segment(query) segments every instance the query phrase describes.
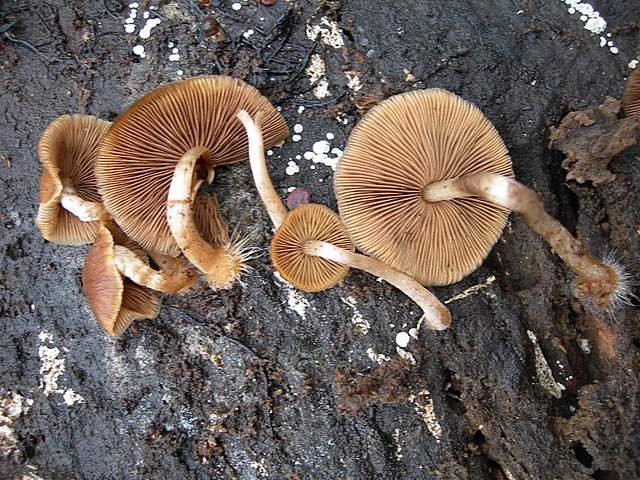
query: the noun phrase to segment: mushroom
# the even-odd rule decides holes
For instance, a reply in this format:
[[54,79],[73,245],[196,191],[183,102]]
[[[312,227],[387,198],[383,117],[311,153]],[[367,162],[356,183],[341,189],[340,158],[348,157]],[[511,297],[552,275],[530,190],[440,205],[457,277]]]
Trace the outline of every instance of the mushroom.
[[591,257],[584,246],[555,219],[545,212],[541,199],[535,192],[513,179],[512,166],[506,147],[494,127],[474,105],[443,89],[429,89],[397,95],[386,100],[368,112],[352,133],[336,172],[335,185],[340,215],[359,249],[414,277],[422,284],[443,285],[458,281],[479,266],[501,234],[510,210],[519,213],[528,225],[544,239],[573,272],[578,275],[577,295],[590,296],[602,309],[623,299],[627,291],[618,270]]
[[115,251],[116,246],[112,234],[106,226],[100,225],[97,231],[95,240],[86,257],[82,275],[83,291],[89,305],[102,329],[111,336],[120,336],[134,320],[155,318],[159,314],[160,302],[160,296],[158,292],[138,285],[122,275],[117,266]]
[[630,73],[624,92],[622,100],[626,116],[631,116],[640,115],[640,66]]
[[93,240],[98,222],[105,214],[98,191],[94,171],[99,145],[111,124],[91,116],[81,115],[62,115],[49,124],[38,143],[38,155],[43,168],[43,172],[40,183],[40,198],[36,224],[45,239],[59,244],[78,245],[88,243]]
[[267,170],[260,126],[260,111],[253,120],[248,112],[240,111],[237,115],[247,131],[249,142],[249,154],[254,181],[276,231],[271,243],[270,253],[274,266],[280,275],[296,287],[309,292],[320,291],[334,286],[347,276],[349,267],[358,268],[384,279],[402,291],[422,308],[427,325],[438,331],[446,328],[450,325],[450,313],[435,296],[407,275],[376,260],[354,252],[354,247],[344,226],[336,213],[324,206],[315,204],[304,204],[288,212],[274,188]]
[[241,125],[235,120],[235,113],[242,108],[252,112],[263,110],[266,114],[266,142],[272,146],[285,139],[288,133],[285,120],[258,90],[237,79],[223,76],[202,76],[170,83],[150,92],[131,106],[116,120],[103,142],[99,153],[96,171],[102,196],[106,207],[127,235],[147,250],[173,256],[180,254],[180,249],[171,234],[166,215],[166,199],[176,166],[182,157],[197,147],[208,150],[210,154],[205,162],[202,156],[195,167],[196,176],[211,183],[215,166],[234,163],[246,159],[247,140]]
[[159,266],[161,270],[156,270],[147,263],[147,252],[130,240],[124,234],[116,225],[102,223],[97,230],[97,237],[102,239],[97,248],[105,251],[109,242],[104,239],[108,236],[113,238],[110,254],[119,273],[139,285],[164,293],[183,293],[194,285],[196,279],[193,271],[183,257],[172,257],[154,253],[149,253],[155,264]]
[[[203,180],[193,181],[194,170],[198,162],[202,161],[206,164],[210,163],[210,151],[205,147],[195,147],[182,156],[178,162],[170,186],[167,198],[166,209],[167,222],[174,240],[186,258],[204,274],[210,286],[214,290],[231,288],[235,282],[247,269],[245,262],[252,254],[252,249],[245,249],[244,241],[234,245],[228,242],[223,245],[213,245],[202,238],[195,220],[192,206],[194,197]],[[207,209],[215,208],[213,204],[208,204]],[[208,235],[213,236],[209,231]]]

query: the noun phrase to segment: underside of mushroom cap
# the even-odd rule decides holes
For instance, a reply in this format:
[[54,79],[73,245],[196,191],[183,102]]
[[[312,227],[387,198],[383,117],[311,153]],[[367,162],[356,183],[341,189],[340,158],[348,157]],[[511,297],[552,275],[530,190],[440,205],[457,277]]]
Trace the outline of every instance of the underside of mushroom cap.
[[[106,226],[99,224],[95,240],[86,257],[82,275],[83,292],[101,328],[111,336],[120,336],[134,320],[153,318],[158,314],[160,306],[160,297],[158,293],[150,289],[138,285],[122,277],[116,266],[114,251],[114,240],[112,234]],[[137,255],[142,255],[140,249],[134,250]]]
[[98,221],[83,222],[60,205],[63,189],[62,179],[67,179],[72,184],[76,194],[82,199],[89,202],[100,202],[95,173],[95,166],[99,145],[112,123],[97,119],[93,116],[79,115],[63,115],[52,122],[44,132],[38,145],[38,154],[43,170],[40,185],[39,209],[36,223],[44,238],[55,243],[74,245],[86,244],[93,240]]
[[640,115],[640,67],[638,67],[631,72],[628,78],[622,101],[623,101],[624,111],[626,116],[631,116]]
[[97,168],[98,181],[105,205],[116,221],[131,238],[143,246],[146,250],[176,256],[179,250],[171,234],[166,218],[166,199],[176,164],[185,153],[194,147],[206,147],[211,153],[209,164],[200,164],[199,178],[205,178],[215,166],[246,160],[248,155],[247,138],[243,125],[234,117],[239,109],[244,109],[254,114],[259,111],[264,111],[263,121],[265,146],[273,146],[286,138],[288,129],[282,116],[259,91],[239,80],[223,76],[203,76],[170,83],[151,92],[138,101],[116,120],[101,147]]
[[272,239],[270,253],[273,264],[282,277],[296,287],[308,292],[317,292],[333,287],[345,278],[350,268],[333,261],[316,256],[305,254],[304,249],[305,242],[314,240],[327,242],[336,246],[353,252],[354,248],[345,228],[337,214],[327,207],[317,204],[304,204],[289,212],[284,221]]
[[367,113],[351,134],[335,175],[335,186],[340,215],[358,249],[408,274],[424,285],[445,285],[459,280],[479,266],[499,237],[506,223],[509,211],[477,197],[460,198],[438,202],[429,202],[423,199],[423,189],[429,184],[473,173],[488,172],[511,177],[513,173],[507,150],[496,129],[475,106],[452,93],[441,89],[429,89],[397,95],[384,101]]
[[219,209],[219,205],[215,194],[210,195],[206,194],[198,194],[193,203],[193,212],[194,222],[202,238],[209,244],[214,247],[223,247],[229,243],[229,232],[228,227],[223,218]]

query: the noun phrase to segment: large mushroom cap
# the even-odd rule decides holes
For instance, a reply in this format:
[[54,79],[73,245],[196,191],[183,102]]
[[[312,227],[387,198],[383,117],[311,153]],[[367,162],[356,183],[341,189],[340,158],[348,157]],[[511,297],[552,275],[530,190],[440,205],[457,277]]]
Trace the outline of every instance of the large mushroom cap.
[[248,158],[248,142],[244,128],[234,115],[243,108],[253,114],[262,110],[265,147],[272,146],[285,139],[288,133],[287,125],[283,118],[259,91],[237,79],[221,76],[202,76],[165,85],[144,96],[115,121],[101,147],[96,170],[101,193],[108,210],[127,235],[147,250],[174,256],[180,252],[171,234],[166,218],[166,199],[176,164],[187,151],[198,146],[209,148],[211,163],[201,168],[208,170],[218,165],[234,163]]
[[627,82],[623,96],[623,105],[626,116],[640,115],[640,66],[630,73]]
[[432,203],[424,200],[422,194],[424,187],[434,182],[480,172],[489,172],[511,177],[513,173],[507,150],[495,128],[475,106],[452,93],[441,89],[430,89],[397,95],[384,101],[367,113],[352,133],[336,172],[335,185],[340,215],[357,247],[362,251],[408,274],[424,285],[444,285],[457,281],[478,267],[498,239],[506,223],[509,211],[477,197],[462,198]]
[[83,222],[60,205],[63,188],[63,180],[70,181],[78,195],[84,200],[91,202],[101,202],[94,171],[99,146],[111,123],[97,119],[93,116],[79,115],[62,115],[48,125],[38,144],[38,154],[43,170],[40,185],[39,209],[36,224],[45,239],[57,243],[71,245],[79,245],[92,242],[99,221]]
[[[160,304],[160,294],[152,290],[138,285],[123,277],[116,267],[114,251],[114,240],[111,232],[103,225],[98,225],[95,241],[86,257],[82,275],[83,290],[88,303],[102,329],[111,336],[120,336],[134,320],[154,318],[158,315]],[[135,254],[142,255],[142,251],[137,249]]]
[[305,204],[296,208],[289,213],[272,239],[270,253],[273,264],[282,277],[296,287],[308,292],[317,292],[333,287],[345,278],[350,268],[338,263],[316,256],[309,255],[304,252],[304,244],[308,241],[314,240],[327,242],[344,249],[354,252],[354,247],[344,226],[335,212],[324,206],[317,204]]

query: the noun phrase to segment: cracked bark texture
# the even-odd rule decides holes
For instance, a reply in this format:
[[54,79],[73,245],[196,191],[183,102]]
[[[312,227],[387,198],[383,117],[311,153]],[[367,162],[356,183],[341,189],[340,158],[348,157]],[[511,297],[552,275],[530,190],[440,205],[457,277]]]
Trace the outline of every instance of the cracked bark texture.
[[[354,271],[341,286],[319,294],[299,294],[309,304],[303,317],[289,306],[291,292],[274,277],[267,254],[254,261],[244,284],[216,294],[204,288],[188,296],[165,297],[159,319],[139,323],[117,341],[100,332],[81,294],[80,275],[86,249],[45,243],[34,226],[40,170],[34,148],[47,123],[63,113],[83,112],[111,121],[140,95],[176,77],[178,67],[188,76],[221,73],[245,79],[280,106],[289,124],[303,123],[302,142],[288,142],[268,159],[275,186],[284,198],[288,187],[304,187],[315,201],[335,208],[331,169],[302,158],[300,174],[285,175],[286,162],[332,132],[341,148],[353,126],[376,100],[415,88],[448,88],[477,105],[494,123],[510,149],[517,178],[540,193],[547,208],[599,255],[615,250],[618,260],[636,277],[640,268],[638,146],[625,151],[608,165],[616,180],[596,186],[565,181],[561,153],[548,151],[549,129],[572,110],[599,105],[607,94],[620,99],[629,60],[638,55],[640,4],[633,0],[595,1],[621,53],[613,56],[560,1],[369,0],[248,2],[236,12],[229,1],[154,1],[163,20],[144,43],[148,58],[138,59],[130,50],[140,39],[122,30],[130,9],[117,1],[5,0],[0,5],[0,142],[0,314],[1,478],[86,479],[325,479],[627,479],[640,477],[638,375],[640,324],[637,310],[629,307],[612,317],[583,309],[571,296],[572,276],[542,242],[515,216],[483,266],[458,284],[434,290],[443,301],[495,275],[495,281],[474,295],[449,303],[454,323],[446,332],[421,331],[408,347],[417,365],[396,361],[395,334],[416,325],[418,311],[404,295],[368,275]],[[253,187],[248,163],[217,169],[215,186],[227,222],[245,234],[257,228],[254,243],[266,249],[272,234],[268,218]],[[323,16],[341,26],[345,46],[337,49],[306,38],[306,23],[318,24]],[[304,68],[313,53],[325,59],[331,97],[314,98]],[[412,398],[427,389],[443,435],[436,439]],[[554,379],[564,387],[558,399],[541,385],[536,370],[541,350]],[[40,359],[48,353],[64,363],[64,370],[45,394],[43,381],[52,374]],[[367,351],[393,358],[393,367],[378,373]],[[212,16],[223,25],[227,39],[217,43],[210,39]],[[180,48],[180,66],[168,61],[170,40]],[[360,77],[362,89],[348,88],[345,70]],[[371,324],[368,334],[354,321],[358,314]],[[69,389],[84,400],[63,402]],[[256,33],[245,39],[241,34],[251,27]],[[338,409],[345,394],[350,408]],[[16,407],[17,395],[30,402]]]

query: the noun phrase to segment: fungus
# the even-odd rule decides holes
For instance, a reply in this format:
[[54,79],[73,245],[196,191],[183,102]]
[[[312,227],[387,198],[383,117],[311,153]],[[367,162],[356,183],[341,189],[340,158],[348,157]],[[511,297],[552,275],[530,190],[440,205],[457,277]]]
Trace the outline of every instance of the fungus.
[[139,285],[164,293],[181,293],[192,287],[196,281],[193,271],[182,257],[172,257],[154,253],[149,254],[154,261],[161,269],[157,271],[148,264],[146,252],[123,234],[116,225],[109,225],[101,224],[97,230],[97,234],[102,239],[97,248],[107,251],[109,243],[104,239],[108,236],[112,238],[112,244],[109,254],[113,260],[116,268],[120,274]]
[[359,249],[411,275],[421,283],[440,285],[456,282],[479,266],[501,234],[510,209],[517,212],[533,230],[545,239],[556,253],[578,277],[577,292],[579,296],[590,295],[602,309],[616,303],[626,291],[621,275],[613,268],[591,257],[582,244],[556,220],[544,211],[543,203],[536,193],[513,179],[511,161],[504,143],[493,126],[476,107],[450,92],[439,88],[395,95],[371,110],[353,131],[337,170],[335,181],[339,210],[347,229]]
[[48,125],[38,144],[38,155],[44,171],[40,180],[39,205],[36,224],[45,239],[57,243],[71,245],[80,245],[91,242],[94,238],[98,222],[105,213],[97,187],[94,171],[99,145],[111,124],[91,116],[81,115],[62,115]]
[[139,285],[124,277],[118,269],[114,252],[116,246],[112,234],[104,225],[99,225],[95,240],[86,257],[82,275],[83,291],[89,305],[102,329],[111,336],[120,336],[134,320],[155,318],[159,314],[160,302],[159,293]]
[[640,68],[636,68],[629,75],[622,99],[626,116],[631,116],[640,115]]
[[210,155],[196,164],[195,171],[199,179],[213,180],[213,171],[216,166],[234,163],[246,159],[247,139],[241,124],[235,120],[235,113],[241,108],[252,112],[265,111],[265,141],[271,146],[285,139],[288,132],[284,119],[259,91],[239,80],[223,76],[202,76],[170,83],[149,93],[135,103],[117,119],[103,141],[98,158],[96,173],[105,205],[115,220],[129,237],[141,245],[145,250],[175,256],[181,251],[173,238],[167,221],[166,208],[167,195],[176,166],[182,157],[196,147],[208,150]]
[[237,115],[247,131],[249,142],[249,155],[254,180],[262,200],[277,231],[272,240],[270,252],[274,266],[279,273],[296,287],[311,292],[323,290],[336,285],[347,275],[349,267],[358,268],[384,279],[402,291],[423,309],[426,322],[431,329],[442,330],[450,325],[450,313],[435,296],[407,275],[376,260],[354,252],[354,247],[338,215],[326,207],[315,204],[304,204],[288,212],[274,189],[267,170],[260,126],[260,112],[253,120],[248,112],[240,111]]
[[[173,238],[185,257],[205,275],[210,286],[213,290],[230,288],[247,268],[245,262],[251,255],[252,251],[245,249],[244,241],[237,244],[212,245],[203,239],[195,223],[192,205],[194,197],[203,180],[198,180],[193,184],[194,170],[198,161],[203,160],[205,164],[210,162],[210,151],[205,147],[195,147],[184,154],[178,162],[168,193],[166,205],[166,217]],[[212,208],[211,203],[208,208]]]

